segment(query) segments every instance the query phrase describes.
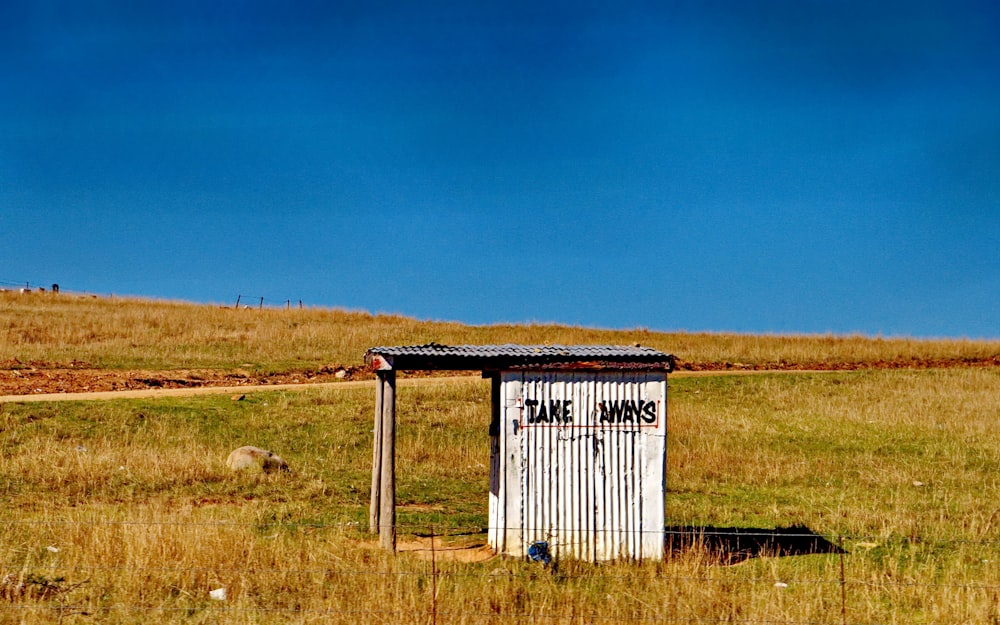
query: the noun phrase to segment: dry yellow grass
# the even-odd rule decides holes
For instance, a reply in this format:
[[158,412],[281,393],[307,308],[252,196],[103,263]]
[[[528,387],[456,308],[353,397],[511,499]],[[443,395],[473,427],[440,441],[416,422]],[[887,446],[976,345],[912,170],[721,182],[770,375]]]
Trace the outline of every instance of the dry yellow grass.
[[964,340],[926,340],[854,336],[802,335],[749,335],[650,331],[645,329],[608,330],[552,325],[499,325],[477,326],[333,309],[291,309],[237,310],[227,307],[164,301],[43,294],[0,293],[0,361],[67,363],[79,360],[97,367],[122,369],[241,368],[274,371],[316,368],[326,365],[360,365],[365,349],[377,345],[522,343],[527,344],[643,344],[671,353],[687,363],[730,363],[737,366],[834,365],[889,361],[900,364],[934,361],[1000,360],[1000,341]]
[[[503,558],[474,563],[436,562],[437,577],[424,557],[383,554],[366,531],[373,399],[370,389],[340,388],[251,394],[243,401],[212,397],[0,405],[0,623],[429,623],[436,608],[438,623],[640,623],[647,622],[842,623],[872,623],[996,623],[1000,617],[1000,479],[1000,367],[678,378],[671,381],[667,516],[670,525],[768,528],[798,524],[845,543],[843,586],[839,556],[758,557],[737,566],[723,566],[705,549],[691,548],[660,563],[591,565],[561,561],[557,570]],[[689,362],[765,365],[980,360],[1000,355],[997,341],[887,339],[855,336],[764,336],[613,331],[555,326],[473,326],[337,310],[240,310],[173,302],[7,294],[0,296],[0,361],[86,362],[106,368],[196,368],[284,370],[360,362],[363,351],[373,345],[427,343],[640,343],[674,353]],[[481,543],[486,522],[488,381],[429,385],[401,388],[398,460],[401,534],[442,532],[447,544]],[[289,461],[293,472],[266,476],[234,475],[223,466],[228,451],[245,443],[274,449]],[[225,601],[209,595],[225,587]]]
[[[728,567],[696,547],[659,563],[590,565],[563,561],[556,570],[505,558],[474,563],[436,562],[436,579],[426,558],[382,553],[365,531],[373,393],[364,388],[258,393],[238,403],[224,397],[53,404],[8,404],[0,408],[0,486],[5,522],[0,529],[0,623],[429,623],[434,605],[438,623],[639,623],[648,622],[841,623],[843,606],[848,623],[994,623],[1000,609],[1000,537],[998,533],[1000,369],[992,368],[675,378],[671,383],[667,516],[670,525],[771,527],[801,524],[846,546],[842,587],[839,555],[761,557]],[[401,533],[427,533],[433,524],[443,543],[476,543],[486,521],[488,382],[412,386],[401,389],[398,475]],[[261,476],[228,473],[222,462],[230,449],[247,441],[277,449],[291,462],[292,473]],[[225,587],[226,601],[212,600],[210,591]]]

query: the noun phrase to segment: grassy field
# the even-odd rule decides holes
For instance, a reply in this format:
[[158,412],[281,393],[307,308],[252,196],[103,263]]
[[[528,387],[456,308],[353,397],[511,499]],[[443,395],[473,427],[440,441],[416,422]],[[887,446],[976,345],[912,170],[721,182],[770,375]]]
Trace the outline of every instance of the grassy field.
[[[667,516],[669,525],[770,528],[800,525],[845,545],[843,586],[837,554],[755,558],[726,567],[701,548],[674,553],[664,563],[588,565],[563,561],[556,570],[502,558],[472,563],[432,562],[411,552],[392,556],[377,550],[366,528],[371,449],[371,389],[360,388],[258,393],[236,402],[228,397],[0,405],[0,487],[6,521],[0,528],[1,622],[125,623],[162,622],[206,623],[431,622],[433,605],[438,623],[590,622],[994,623],[1000,613],[1000,509],[1000,431],[1000,369],[909,370],[675,378],[671,383]],[[438,546],[485,542],[488,475],[488,384],[477,381],[400,387],[398,462],[401,541],[427,540],[432,528]],[[290,461],[291,473],[263,476],[231,474],[223,464],[229,450],[246,442],[273,448]],[[227,601],[213,601],[208,592],[226,587]]]
[[366,348],[383,345],[532,343],[545,344],[641,344],[675,354],[684,363],[744,366],[819,366],[856,365],[881,361],[900,364],[995,359],[1000,355],[1000,341],[952,340],[924,340],[854,336],[755,335],[716,333],[656,332],[645,329],[602,330],[542,324],[476,326],[332,309],[282,309],[246,310],[178,302],[40,294],[0,293],[0,366],[13,360],[55,366],[78,361],[100,368],[127,369],[175,369],[196,368],[283,371],[317,368],[332,365],[361,365]]
[[[489,384],[481,380],[400,385],[397,452],[400,541],[410,549],[394,556],[380,551],[367,528],[374,390],[349,386],[251,393],[239,402],[226,395],[140,400],[0,404],[0,623],[644,623],[1000,623],[1000,366],[680,377],[670,378],[667,523],[680,528],[744,528],[750,532],[793,527],[824,536],[847,553],[751,557],[738,565],[699,545],[673,552],[662,562],[591,565],[567,561],[548,567],[502,558],[455,561],[454,554],[482,554],[487,514]],[[378,344],[547,342],[552,343],[644,343],[701,363],[855,363],[990,359],[1000,353],[995,342],[828,337],[775,337],[592,330],[549,326],[475,327],[331,310],[237,310],[177,303],[41,296],[0,296],[0,361],[35,364],[80,361],[107,368],[255,367],[272,371],[360,361],[364,348]],[[291,472],[267,475],[233,474],[223,464],[230,450],[246,443],[273,449],[291,463]],[[209,593],[225,588],[226,600],[214,600]]]

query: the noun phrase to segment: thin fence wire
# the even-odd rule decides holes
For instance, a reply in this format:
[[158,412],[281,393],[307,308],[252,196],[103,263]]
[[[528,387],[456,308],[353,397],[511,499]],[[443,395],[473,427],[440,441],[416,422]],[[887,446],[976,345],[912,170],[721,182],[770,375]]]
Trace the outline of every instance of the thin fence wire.
[[[452,622],[501,621],[535,622],[724,623],[806,625],[834,623],[860,625],[848,617],[847,604],[852,589],[864,588],[890,594],[901,588],[923,594],[937,590],[1000,593],[1000,584],[908,581],[904,579],[853,579],[844,565],[844,552],[825,554],[839,558],[840,567],[830,567],[831,577],[784,577],[777,583],[784,587],[840,585],[841,605],[824,620],[795,620],[692,616],[663,613],[666,606],[648,605],[648,611],[639,615],[580,612],[575,605],[561,611],[518,610],[491,612],[438,609],[438,588],[449,580],[481,578],[487,573],[458,563],[437,560],[436,540],[448,537],[486,534],[491,528],[474,526],[441,528],[432,524],[405,523],[394,526],[399,534],[430,537],[430,564],[413,570],[402,568],[361,569],[319,566],[296,568],[247,566],[239,567],[106,566],[79,564],[39,563],[38,568],[50,575],[65,573],[83,574],[120,573],[135,576],[201,574],[219,578],[279,576],[323,577],[324,581],[339,577],[372,578],[380,587],[398,580],[419,578],[430,588],[425,607],[393,610],[375,604],[366,609],[312,608],[250,605],[213,605],[195,601],[187,605],[141,605],[137,603],[84,603],[69,600],[38,603],[0,602],[0,614],[26,614],[46,612],[61,616],[73,614],[102,617],[118,613],[177,615],[193,612],[263,618],[269,615],[307,616],[364,620],[426,619],[431,624]],[[10,519],[7,526],[76,527],[116,526],[121,527],[187,526],[196,529],[213,528],[259,530],[263,528],[349,530],[360,533],[359,524],[352,521],[340,523],[260,523],[223,521],[189,522],[126,520],[36,520]],[[563,579],[599,583],[614,580],[653,580],[668,586],[672,583],[725,584],[729,592],[738,587],[776,586],[775,578],[762,576],[673,575],[661,568],[645,569],[646,574],[617,574],[594,567],[588,571],[577,568],[574,572],[558,571]],[[853,535],[820,535],[810,532],[789,532],[750,530],[739,536],[769,539],[822,538],[842,547],[846,541],[875,541],[874,537]],[[994,546],[998,540],[961,540],[940,542],[889,536],[911,546],[938,550],[955,542]],[[701,532],[664,531],[667,535],[685,538],[684,547],[697,547],[704,536],[730,536],[730,532],[708,529]],[[547,568],[555,575],[555,567],[540,567],[504,573],[507,579],[527,581],[536,579],[540,570]],[[24,561],[0,562],[0,571],[26,570]]]
[[34,284],[29,281],[17,281],[4,279],[0,279],[0,289],[18,291],[22,290],[26,291],[43,291],[51,289],[58,292],[59,288],[57,284],[46,285]]
[[[485,620],[509,619],[521,621],[624,622],[689,623],[733,623],[751,625],[827,625],[838,621],[770,619],[703,617],[675,617],[666,615],[644,616],[608,615],[597,613],[555,614],[541,614],[533,612],[504,612],[500,613],[478,612],[445,612],[437,613],[440,617],[466,620],[470,618]],[[347,610],[292,608],[254,608],[199,606],[148,606],[116,604],[92,608],[93,612],[107,613],[120,611],[150,613],[161,612],[185,613],[194,612],[242,614],[246,613],[362,617],[399,617],[425,614],[409,610]],[[0,610],[50,611],[91,615],[85,606],[79,605],[51,606],[30,606],[0,606]],[[863,625],[860,623],[850,623],[850,625]]]
[[[205,521],[167,521],[45,520],[4,519],[5,526],[78,527],[157,527],[170,526],[204,528],[243,528],[258,531],[264,529],[315,530],[320,529],[361,531],[360,523],[352,522],[322,524],[316,523]],[[267,574],[376,576],[403,575],[428,575],[422,571],[337,569],[326,567],[294,568],[268,567],[131,567],[49,563],[44,566],[47,570],[74,571],[122,571],[172,573],[215,572]],[[440,528],[434,525],[416,524],[395,524],[399,536],[431,537],[429,548],[403,550],[398,552],[426,551],[431,552],[447,551],[447,548],[435,548],[434,539],[465,536],[486,536],[490,530],[505,531],[505,527],[494,528],[477,526]],[[800,584],[819,584],[844,583],[860,586],[885,586],[1000,590],[1000,584],[910,582],[901,580],[873,581],[847,578],[843,575],[839,578],[789,578],[784,582]],[[846,541],[869,542],[877,539],[870,536],[754,531],[737,534],[741,537],[824,539],[835,545],[844,545]],[[717,531],[686,533],[667,530],[667,535],[682,536],[687,540],[675,544],[674,549],[667,542],[667,560],[673,553],[681,553],[688,549],[705,547],[702,536],[734,536],[729,532]],[[900,545],[936,550],[958,543],[993,547],[1000,541],[963,539],[943,541],[913,540],[900,536]],[[663,580],[708,582],[719,581],[734,582],[732,578],[721,579],[710,576],[673,576],[657,571],[650,576]],[[575,573],[570,577],[601,580],[630,579],[635,576],[597,573]],[[774,583],[773,577],[739,579],[743,583]],[[481,577],[481,573],[448,571],[450,577]],[[753,556],[783,556],[781,550],[771,551],[764,549]],[[846,552],[815,552],[808,555],[838,556]],[[20,562],[0,563],[7,570],[16,569]],[[574,530],[557,530],[568,535]],[[864,552],[846,554],[865,556]]]
[[[301,576],[398,578],[432,578],[436,580],[442,576],[455,579],[474,579],[483,577],[483,572],[458,572],[452,569],[424,571],[418,570],[364,570],[354,569],[342,570],[327,568],[295,569],[259,567],[242,568],[236,567],[153,567],[70,565],[47,564],[41,567],[48,572],[115,572],[173,574],[197,574],[206,573],[229,574],[246,574],[276,576]],[[910,582],[889,580],[875,582],[865,580],[830,578],[826,579],[783,577],[781,583],[793,586],[845,585],[849,587],[931,589],[1000,591],[1000,584]],[[707,576],[673,575],[659,573],[641,577],[634,575],[588,574],[559,574],[569,579],[577,579],[591,581],[606,581],[644,579],[653,579],[663,582],[691,582],[773,586],[777,581],[770,577],[749,577],[736,579]],[[522,573],[508,572],[508,579],[536,579],[537,572],[530,571]],[[433,567],[443,566],[443,561]]]
[[[878,535],[866,534],[827,534],[804,531],[773,530],[733,527],[726,528],[692,525],[683,529],[645,530],[624,529],[602,530],[574,528],[551,528],[550,532],[565,535],[600,532],[617,535],[641,535],[663,534],[669,543],[672,536],[682,540],[677,544],[684,545],[703,538],[726,537],[773,539],[821,539],[835,545],[839,543],[876,543],[880,545],[899,543],[924,547],[940,547],[962,545],[1000,546],[1000,537],[987,539],[914,537],[907,533],[896,532]],[[4,519],[5,525],[48,526],[181,526],[204,527],[241,527],[263,529],[356,530],[367,527],[367,522],[349,521],[332,523],[310,522],[299,523],[283,521],[202,521],[112,520],[101,519]],[[437,538],[484,534],[522,528],[475,525],[441,527],[418,523],[397,523],[392,526],[398,534],[429,537],[433,531]]]
[[304,308],[303,300],[287,298],[283,300],[279,300],[263,297],[265,296],[247,296],[240,294],[237,297],[233,308],[249,310],[254,309],[263,310],[264,308],[273,309],[290,309],[295,308],[300,309]]
[[[432,578],[436,580],[442,576],[455,579],[474,579],[483,577],[483,572],[458,572],[452,569],[444,569],[440,571],[402,570],[364,570],[354,569],[342,570],[326,568],[296,569],[255,567],[154,567],[71,565],[47,564],[41,567],[48,572],[78,572],[85,573],[114,572],[170,574],[246,574],[276,576],[301,576],[398,578]],[[827,579],[783,577],[781,583],[793,586],[845,585],[849,587],[969,590],[984,591],[1000,591],[1000,584],[907,582],[895,580],[873,581],[832,578]],[[641,577],[634,575],[588,574],[560,574],[566,578],[593,581],[652,579],[663,582],[690,582],[773,586],[777,581],[770,577],[725,578],[709,576],[672,575],[660,573]],[[508,579],[536,579],[537,572],[527,571],[523,573],[507,572]],[[16,569],[20,563],[13,563],[8,569]]]

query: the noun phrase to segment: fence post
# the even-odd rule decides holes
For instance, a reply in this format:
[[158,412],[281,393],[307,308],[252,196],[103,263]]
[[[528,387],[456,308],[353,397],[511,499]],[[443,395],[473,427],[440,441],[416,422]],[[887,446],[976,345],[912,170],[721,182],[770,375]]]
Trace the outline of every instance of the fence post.
[[383,387],[383,403],[381,415],[381,450],[380,503],[379,524],[380,544],[383,549],[392,552],[396,551],[395,467],[395,439],[396,403],[395,397],[396,383],[395,370],[377,372]]
[[262,312],[263,306],[264,298],[262,297],[260,297],[259,311],[260,309]]
[[238,309],[239,309],[240,299],[241,301],[241,295],[238,295],[238,297],[236,301],[235,307],[233,308]]
[[382,377],[378,376],[376,382],[376,395],[373,434],[373,451],[369,527],[369,532],[373,534],[379,533],[381,504],[380,499],[380,490],[382,466],[382,417],[384,397],[384,390]]

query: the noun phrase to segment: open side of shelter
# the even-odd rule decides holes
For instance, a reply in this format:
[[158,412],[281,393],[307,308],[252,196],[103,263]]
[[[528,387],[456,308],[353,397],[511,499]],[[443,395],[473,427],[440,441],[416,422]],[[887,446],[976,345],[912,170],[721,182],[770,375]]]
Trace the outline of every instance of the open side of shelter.
[[428,345],[372,348],[366,352],[365,361],[377,374],[370,522],[370,531],[379,533],[382,548],[396,550],[395,474],[396,370],[481,370],[491,381],[491,446],[489,512],[489,543],[498,553],[524,557],[541,542],[552,555],[596,561],[614,559],[661,559],[664,552],[664,505],[667,411],[667,374],[673,369],[674,357],[650,348],[635,346],[482,345],[478,346]]

